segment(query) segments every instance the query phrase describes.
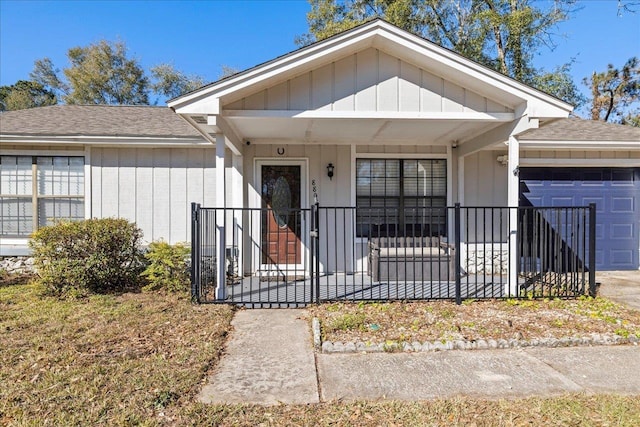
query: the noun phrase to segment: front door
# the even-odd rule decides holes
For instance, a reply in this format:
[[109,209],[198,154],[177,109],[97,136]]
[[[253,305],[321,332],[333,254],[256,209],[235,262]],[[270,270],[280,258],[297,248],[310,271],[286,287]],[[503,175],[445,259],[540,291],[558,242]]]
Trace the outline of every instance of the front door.
[[302,211],[303,166],[300,162],[274,163],[261,162],[258,165],[262,214],[261,215],[261,264],[265,269],[288,270],[302,268],[304,256],[303,251],[303,235],[305,215]]

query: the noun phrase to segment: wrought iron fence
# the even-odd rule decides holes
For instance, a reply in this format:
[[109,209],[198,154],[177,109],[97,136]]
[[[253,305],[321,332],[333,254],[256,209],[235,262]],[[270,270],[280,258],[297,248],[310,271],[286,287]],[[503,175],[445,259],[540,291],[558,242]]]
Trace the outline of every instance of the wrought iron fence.
[[452,299],[460,303],[463,299],[571,297],[595,292],[595,205],[585,207],[444,207],[380,208],[330,207],[314,205],[309,209],[284,210],[239,208],[205,208],[192,204],[192,299],[198,302],[220,302],[263,307],[300,306],[323,301],[404,300]]

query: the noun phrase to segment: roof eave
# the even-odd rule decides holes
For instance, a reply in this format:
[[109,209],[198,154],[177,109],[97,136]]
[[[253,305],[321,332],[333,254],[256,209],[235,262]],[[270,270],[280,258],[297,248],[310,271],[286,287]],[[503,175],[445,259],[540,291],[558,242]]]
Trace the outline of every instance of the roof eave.
[[[483,80],[489,79],[500,84],[502,90],[520,97],[533,97],[545,105],[553,106],[554,112],[532,111],[532,116],[543,118],[551,118],[567,115],[573,110],[573,106],[561,100],[468,59],[457,53],[437,45],[425,39],[407,32],[382,20],[376,20],[365,24],[268,62],[202,88],[196,91],[168,101],[168,107],[180,114],[187,113],[203,114],[203,111],[187,111],[186,107],[208,97],[220,98],[225,95],[257,84],[289,70],[316,62],[333,55],[345,54],[350,50],[359,49],[384,43],[384,40],[397,43],[415,51],[422,49],[439,57],[443,67],[455,69],[461,66],[472,73],[477,78]],[[209,107],[211,113],[217,114],[220,107],[218,103],[217,108]],[[535,110],[544,110],[538,106]]]
[[210,143],[200,136],[151,136],[129,135],[55,135],[33,134],[0,134],[0,139],[3,143],[22,144],[58,144],[109,145],[129,145],[133,144],[169,146],[174,145],[182,147],[186,145],[210,145]]

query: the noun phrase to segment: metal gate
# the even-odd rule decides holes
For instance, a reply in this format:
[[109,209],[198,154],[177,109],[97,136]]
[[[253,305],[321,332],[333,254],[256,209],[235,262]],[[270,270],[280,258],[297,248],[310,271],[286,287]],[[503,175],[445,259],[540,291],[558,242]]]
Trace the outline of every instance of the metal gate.
[[373,301],[450,299],[460,303],[463,299],[572,297],[595,292],[595,204],[588,207],[460,207],[369,208],[312,206],[308,209],[236,208],[205,208],[192,203],[192,300],[199,303],[230,303],[250,307],[299,307],[326,301]]

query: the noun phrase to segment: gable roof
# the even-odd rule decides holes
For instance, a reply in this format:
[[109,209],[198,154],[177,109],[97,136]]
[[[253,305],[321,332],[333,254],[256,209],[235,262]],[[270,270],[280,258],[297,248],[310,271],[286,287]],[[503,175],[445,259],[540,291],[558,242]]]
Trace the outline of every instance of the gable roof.
[[565,117],[573,108],[570,104],[509,77],[423,38],[410,33],[381,19],[377,18],[338,34],[205,86],[199,89],[168,101],[168,106],[180,114],[219,114],[223,105],[298,75],[362,50],[372,47],[413,63],[417,67],[424,68],[481,94],[498,97],[512,108],[528,99],[530,106],[529,114],[533,117]]
[[611,142],[618,141],[637,142],[640,149],[640,128],[629,126],[599,121],[578,119],[579,118],[564,118],[547,123],[536,129],[529,129],[516,136],[519,141],[568,141]]
[[140,106],[80,105],[55,105],[0,113],[0,135],[29,136],[95,136],[128,137],[189,138],[202,137],[197,131],[166,107]]

